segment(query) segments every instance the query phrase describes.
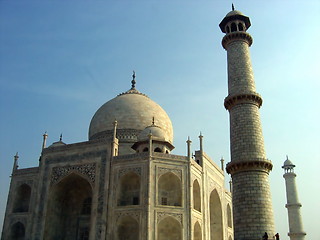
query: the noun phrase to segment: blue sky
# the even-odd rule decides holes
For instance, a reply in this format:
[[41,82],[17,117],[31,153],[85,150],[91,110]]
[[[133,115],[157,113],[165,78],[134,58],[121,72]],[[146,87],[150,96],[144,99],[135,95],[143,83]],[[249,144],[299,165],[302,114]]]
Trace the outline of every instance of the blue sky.
[[[222,105],[227,92],[226,51],[220,46],[223,35],[217,25],[231,9],[231,1],[180,1],[176,0],[154,1],[2,1],[0,5],[0,160],[0,228],[2,225],[14,154],[18,151],[20,156],[19,162],[20,168],[37,166],[40,154],[43,134],[46,130],[49,135],[48,144],[57,141],[61,132],[65,143],[86,141],[91,118],[97,109],[105,102],[130,88],[132,70],[136,71],[137,88],[162,106],[173,121],[175,154],[186,154],[185,140],[190,136],[195,150],[199,148],[198,137],[200,130],[204,136],[204,149],[216,163],[222,155],[229,162],[229,124],[228,113]],[[264,99],[261,114],[267,157],[273,161],[274,169],[270,175],[275,218],[276,231],[280,233],[281,239],[287,239],[288,226],[282,165],[287,155],[296,165],[297,180],[305,230],[309,239],[320,239],[316,218],[320,213],[320,188],[317,182],[317,171],[320,167],[320,117],[318,92],[320,88],[319,77],[319,42],[320,2],[316,0],[296,1],[240,1],[233,1],[236,8],[251,18],[252,25],[248,31],[254,39],[251,54],[257,89]]]

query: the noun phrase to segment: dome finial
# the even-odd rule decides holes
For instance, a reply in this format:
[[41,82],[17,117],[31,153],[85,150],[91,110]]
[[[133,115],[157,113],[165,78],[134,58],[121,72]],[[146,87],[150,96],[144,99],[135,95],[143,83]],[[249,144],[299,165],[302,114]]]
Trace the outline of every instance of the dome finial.
[[152,121],[152,125],[155,125],[155,119],[153,115]]
[[130,89],[135,89],[135,85],[136,83],[135,79],[136,75],[135,76],[135,72],[133,69],[133,73],[132,78],[133,78],[131,82],[132,84],[132,88]]
[[62,141],[62,132],[60,135],[60,139],[58,140]]
[[235,10],[234,5],[232,2],[232,11],[234,11]]

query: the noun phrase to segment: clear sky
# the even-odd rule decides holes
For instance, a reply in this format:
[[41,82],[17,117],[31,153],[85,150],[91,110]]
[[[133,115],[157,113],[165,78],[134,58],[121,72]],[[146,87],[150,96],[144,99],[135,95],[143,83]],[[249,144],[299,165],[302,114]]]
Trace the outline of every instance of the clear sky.
[[[199,148],[198,137],[200,130],[204,136],[204,149],[217,164],[222,155],[228,163],[230,159],[229,148],[229,126],[228,113],[222,105],[227,92],[226,51],[220,46],[223,35],[217,25],[231,9],[231,1],[206,0],[120,1],[2,1],[0,3],[0,208],[0,228],[2,226],[14,155],[19,152],[19,164],[21,168],[37,166],[41,150],[42,135],[46,130],[49,135],[48,144],[57,141],[61,132],[65,143],[86,141],[91,118],[97,109],[105,102],[130,88],[132,70],[136,71],[137,89],[146,94],[165,109],[173,122],[175,138],[174,143],[176,150],[172,153],[186,155],[186,137],[191,136],[193,152]],[[320,189],[317,176],[320,168],[319,79],[320,73],[319,46],[320,0],[295,1],[283,0],[256,1],[234,0],[235,7],[251,18],[252,25],[248,31],[254,39],[251,54],[257,89],[264,99],[261,116],[267,155],[274,165],[270,178],[274,209],[276,231],[280,233],[281,239],[287,239],[288,229],[285,192],[282,166],[287,154],[296,166],[297,180],[305,230],[309,240],[320,239],[319,225],[320,207]]]

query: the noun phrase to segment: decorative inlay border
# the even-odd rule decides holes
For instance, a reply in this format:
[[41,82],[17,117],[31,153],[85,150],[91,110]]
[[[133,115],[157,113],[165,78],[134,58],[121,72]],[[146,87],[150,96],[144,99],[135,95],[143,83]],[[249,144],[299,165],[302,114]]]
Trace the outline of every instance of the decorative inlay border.
[[222,190],[220,185],[216,183],[213,179],[209,178],[208,183],[209,181],[209,194],[211,194],[211,193],[215,188],[217,192],[219,196],[220,198],[221,196],[221,192]]
[[135,168],[130,168],[120,169],[118,173],[118,178],[120,178],[124,175],[129,172],[133,172],[140,176],[141,176],[141,167],[133,167]]
[[29,179],[27,180],[20,181],[22,180],[18,181],[17,180],[16,186],[18,187],[24,184],[25,184],[32,188],[33,186],[33,180]]
[[60,167],[55,167],[52,169],[51,180],[51,185],[53,185],[58,182],[64,177],[70,173],[73,172],[79,173],[88,177],[88,179],[92,185],[93,184],[95,183],[96,169],[96,164],[94,163],[90,164],[76,165]]
[[26,229],[27,227],[28,219],[28,215],[24,215],[26,216],[11,216],[9,222],[10,220],[10,226],[19,222],[23,224]]
[[193,215],[192,218],[192,224],[193,226],[198,222],[201,227],[202,227],[202,219],[200,217]]
[[181,181],[182,179],[182,170],[178,169],[173,169],[167,168],[159,167],[157,168],[158,172],[158,177],[168,172],[171,172],[178,176]]
[[137,221],[139,222],[141,214],[139,213],[141,212],[133,211],[119,211],[115,213],[115,218],[117,223],[121,217],[128,216],[132,217]]
[[181,224],[182,226],[183,215],[178,213],[166,212],[157,212],[157,223],[158,223],[163,219],[168,216],[169,216],[173,217],[178,220]]

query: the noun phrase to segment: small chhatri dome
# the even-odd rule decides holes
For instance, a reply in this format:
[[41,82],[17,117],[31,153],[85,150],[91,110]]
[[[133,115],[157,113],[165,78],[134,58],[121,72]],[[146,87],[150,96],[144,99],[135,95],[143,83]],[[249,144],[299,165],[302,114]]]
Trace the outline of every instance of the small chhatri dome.
[[67,144],[62,141],[62,133],[59,138],[59,141],[53,143],[48,147],[50,148],[62,146],[67,145]]
[[[118,123],[117,132],[125,131],[126,132],[132,132],[133,135],[137,135],[147,127],[150,125],[150,121],[154,116],[157,120],[157,125],[164,131],[164,136],[169,142],[173,142],[173,129],[171,121],[167,114],[162,107],[152,100],[146,95],[136,90],[134,81],[132,88],[107,102],[99,108],[92,118],[89,129],[89,140],[96,139],[113,132],[113,121],[116,119]],[[135,79],[135,72],[133,77]]]
[[149,139],[149,135],[151,134],[152,135],[152,139],[156,140],[172,142],[168,139],[166,139],[167,137],[165,133],[162,128],[158,126],[153,123],[152,125],[148,126],[140,133],[138,137],[138,141],[141,141]]

